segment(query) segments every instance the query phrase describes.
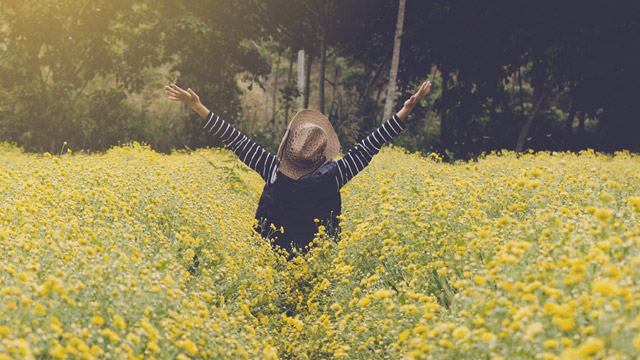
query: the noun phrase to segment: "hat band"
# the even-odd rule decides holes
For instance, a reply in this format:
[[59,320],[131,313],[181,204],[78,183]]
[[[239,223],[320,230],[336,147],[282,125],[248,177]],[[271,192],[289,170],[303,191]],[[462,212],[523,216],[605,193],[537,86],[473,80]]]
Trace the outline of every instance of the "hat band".
[[[302,169],[308,169],[316,167],[323,163],[326,159],[325,155],[323,154],[319,154],[314,161],[310,162],[299,158],[294,156],[286,156],[287,160],[288,161],[295,166]],[[288,153],[287,151],[287,155],[289,155]]]

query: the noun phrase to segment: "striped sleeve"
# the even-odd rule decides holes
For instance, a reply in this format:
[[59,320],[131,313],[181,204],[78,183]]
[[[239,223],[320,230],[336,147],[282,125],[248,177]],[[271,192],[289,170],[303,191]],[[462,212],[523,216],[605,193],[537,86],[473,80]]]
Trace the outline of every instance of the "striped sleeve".
[[374,155],[378,153],[383,144],[400,133],[407,126],[395,115],[385,122],[372,133],[357,144],[354,148],[350,149],[344,157],[337,161],[338,169],[336,176],[336,180],[340,188],[344,185],[367,166]]
[[239,157],[241,161],[260,174],[263,179],[267,181],[272,172],[276,162],[275,156],[270,153],[244,135],[227,122],[211,111],[201,124],[206,133],[215,136],[221,140],[225,146],[231,150]]

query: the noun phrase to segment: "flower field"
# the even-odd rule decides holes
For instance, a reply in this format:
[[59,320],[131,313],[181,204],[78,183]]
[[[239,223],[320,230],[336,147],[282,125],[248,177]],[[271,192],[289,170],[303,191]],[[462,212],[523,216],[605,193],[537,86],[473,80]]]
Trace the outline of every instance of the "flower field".
[[135,143],[100,154],[67,154],[60,156],[26,154],[11,145],[0,145],[0,359],[327,359],[640,359],[640,156],[627,153],[605,155],[592,152],[487,155],[474,162],[453,165],[386,147],[366,169],[342,189],[344,218],[340,242],[319,235],[314,250],[287,263],[250,229],[263,182],[227,150],[204,150],[161,155]]

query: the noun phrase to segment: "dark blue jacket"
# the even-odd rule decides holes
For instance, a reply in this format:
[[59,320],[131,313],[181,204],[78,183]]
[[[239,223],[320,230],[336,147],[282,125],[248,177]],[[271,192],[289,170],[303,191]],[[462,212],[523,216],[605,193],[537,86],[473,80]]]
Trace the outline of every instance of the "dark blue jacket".
[[[257,230],[262,236],[273,240],[275,244],[290,252],[293,246],[303,252],[318,230],[318,226],[323,225],[328,233],[339,233],[339,221],[338,217],[341,213],[341,196],[335,180],[338,169],[336,161],[330,161],[316,172],[296,180],[290,178],[278,171],[265,185],[259,201],[256,213],[256,219],[260,222]],[[271,225],[272,223],[277,230],[275,232]],[[279,230],[284,228],[284,234]],[[269,221],[260,221],[265,219]]]

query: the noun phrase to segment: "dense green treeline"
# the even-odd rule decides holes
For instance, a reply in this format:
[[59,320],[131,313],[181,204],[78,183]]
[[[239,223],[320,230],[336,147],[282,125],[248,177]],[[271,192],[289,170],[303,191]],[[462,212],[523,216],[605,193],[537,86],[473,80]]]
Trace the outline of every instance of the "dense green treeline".
[[401,101],[425,78],[434,82],[433,90],[414,113],[409,130],[396,141],[411,150],[435,151],[453,158],[464,158],[495,149],[574,150],[590,147],[605,151],[628,149],[640,152],[640,120],[634,106],[640,92],[635,88],[640,78],[640,5],[634,1],[506,1],[484,2],[466,0],[438,1],[406,1],[401,36],[395,38],[400,0],[267,0],[195,0],[187,2],[136,0],[50,0],[34,1],[0,0],[0,141],[16,142],[30,151],[60,152],[65,142],[71,149],[100,150],[131,140],[146,142],[159,151],[215,145],[201,133],[196,115],[166,100],[161,87],[172,81],[195,90],[208,106],[270,149],[275,148],[289,118],[301,107],[313,107],[329,115],[346,147],[383,121],[383,108],[389,83],[394,41],[401,40],[394,100]]

